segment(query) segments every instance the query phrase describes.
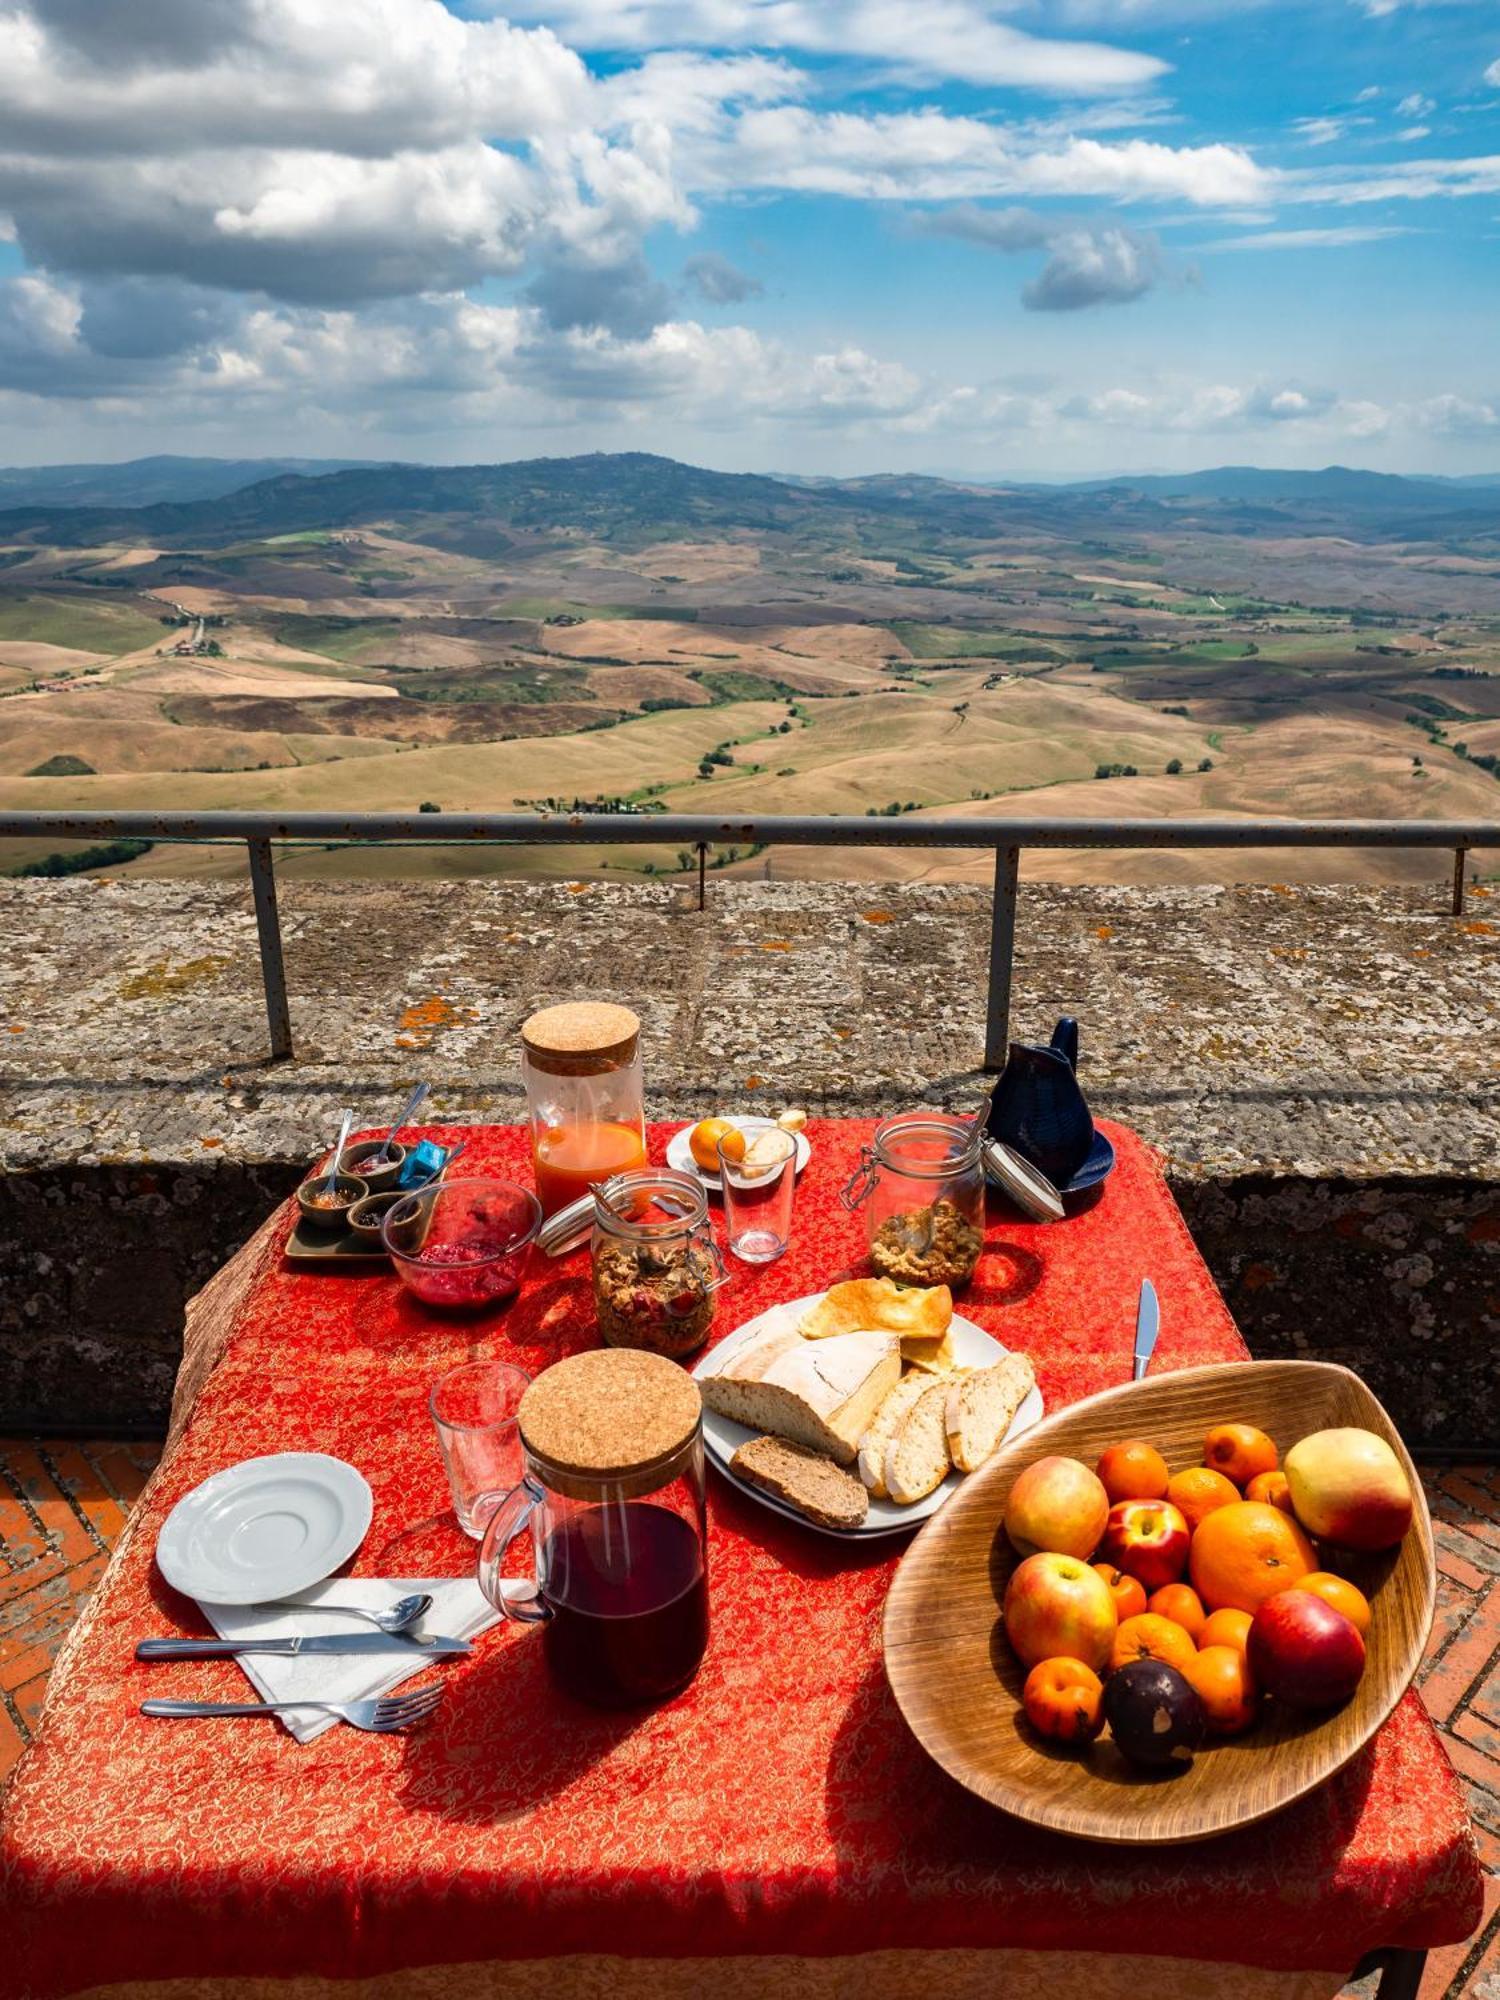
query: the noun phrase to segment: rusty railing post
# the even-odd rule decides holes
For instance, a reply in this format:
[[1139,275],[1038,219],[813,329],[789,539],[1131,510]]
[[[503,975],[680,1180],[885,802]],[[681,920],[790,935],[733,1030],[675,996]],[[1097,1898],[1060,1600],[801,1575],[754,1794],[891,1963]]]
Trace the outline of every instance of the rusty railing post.
[[696,845],[698,860],[698,899],[697,906],[700,912],[705,909],[706,889],[706,866],[707,842],[699,841]]
[[1457,917],[1464,915],[1465,901],[1465,871],[1467,851],[1464,847],[1455,848],[1454,861],[1452,916]]
[[1007,1060],[1020,848],[1016,846],[996,847],[995,860],[984,1057],[983,1067],[987,1073],[1002,1070]]
[[268,838],[254,837],[246,840],[254,901],[272,1060],[290,1059],[293,1050],[271,846]]

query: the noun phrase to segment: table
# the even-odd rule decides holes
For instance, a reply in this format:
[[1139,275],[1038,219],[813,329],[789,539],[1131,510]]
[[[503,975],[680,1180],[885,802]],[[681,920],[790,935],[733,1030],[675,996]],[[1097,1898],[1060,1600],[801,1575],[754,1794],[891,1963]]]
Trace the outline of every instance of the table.
[[[984,1996],[1202,1994],[1242,2000],[1329,1995],[1372,1947],[1423,1948],[1464,1938],[1479,1920],[1481,1878],[1457,1784],[1421,1704],[1409,1693],[1370,1747],[1336,1779],[1270,1823],[1188,1849],[1108,1850],[1040,1833],[985,1808],[935,1769],[903,1726],[880,1667],[879,1612],[901,1543],[851,1549],[787,1524],[710,1475],[712,1639],[700,1676],[676,1701],[642,1715],[606,1715],[574,1705],[547,1682],[534,1633],[501,1628],[449,1674],[450,1693],[434,1727],[404,1740],[334,1731],[304,1749],[271,1724],[157,1724],[135,1712],[147,1690],[216,1698],[244,1691],[232,1663],[143,1668],[131,1656],[140,1635],[207,1628],[154,1574],[150,1552],[168,1509],[206,1474],[261,1451],[315,1447],[351,1459],[371,1481],[376,1519],[355,1567],[364,1574],[459,1574],[474,1553],[452,1525],[424,1400],[433,1377],[474,1353],[517,1360],[533,1371],[593,1340],[586,1250],[540,1270],[508,1318],[444,1322],[408,1302],[393,1276],[319,1278],[281,1265],[285,1210],[226,1299],[218,1356],[57,1672],[39,1737],[17,1772],[0,1833],[0,1927],[10,1992],[35,2000],[77,1991],[160,2000],[368,1993],[392,1998],[732,1995],[734,2000],[861,1995],[898,1983],[930,2000]],[[1157,1369],[1242,1357],[1246,1352],[1145,1144],[1112,1126],[1120,1165],[1093,1208],[1062,1225],[1029,1225],[994,1203],[985,1254],[962,1308],[1009,1345],[1030,1350],[1049,1407],[1127,1379],[1138,1280],[1153,1276],[1164,1316]],[[733,1270],[714,1333],[860,1267],[864,1225],[836,1200],[870,1124],[815,1120],[790,1253],[776,1266]],[[516,1128],[473,1128],[467,1167],[524,1176],[525,1136]]]

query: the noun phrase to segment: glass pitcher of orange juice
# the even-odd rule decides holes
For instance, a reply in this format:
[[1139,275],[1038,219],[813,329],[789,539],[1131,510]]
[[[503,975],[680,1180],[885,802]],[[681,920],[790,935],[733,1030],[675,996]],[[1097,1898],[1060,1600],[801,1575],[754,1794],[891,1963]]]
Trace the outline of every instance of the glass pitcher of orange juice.
[[545,1215],[550,1215],[619,1172],[646,1165],[639,1019],[629,1008],[609,1003],[582,1002],[557,1005],[534,1013],[522,1026],[522,1071],[527,1093],[536,1188]]

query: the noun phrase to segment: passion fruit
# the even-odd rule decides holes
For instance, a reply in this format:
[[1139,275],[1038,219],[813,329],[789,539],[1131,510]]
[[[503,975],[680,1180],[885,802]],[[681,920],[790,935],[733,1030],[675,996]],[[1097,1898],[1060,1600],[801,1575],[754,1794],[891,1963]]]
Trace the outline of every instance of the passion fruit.
[[1204,1740],[1207,1725],[1203,1700],[1180,1670],[1154,1658],[1142,1657],[1110,1673],[1105,1685],[1102,1711],[1116,1745],[1129,1761],[1150,1768],[1186,1767]]

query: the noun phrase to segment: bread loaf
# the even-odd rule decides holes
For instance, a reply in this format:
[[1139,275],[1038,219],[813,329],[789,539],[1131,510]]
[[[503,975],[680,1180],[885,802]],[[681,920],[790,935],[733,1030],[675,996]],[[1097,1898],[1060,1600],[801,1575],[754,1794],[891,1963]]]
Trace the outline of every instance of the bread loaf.
[[849,1466],[854,1461],[860,1439],[900,1374],[899,1341],[897,1335],[863,1330],[811,1343],[791,1334],[760,1342],[699,1383],[707,1408],[758,1431],[793,1440]]

